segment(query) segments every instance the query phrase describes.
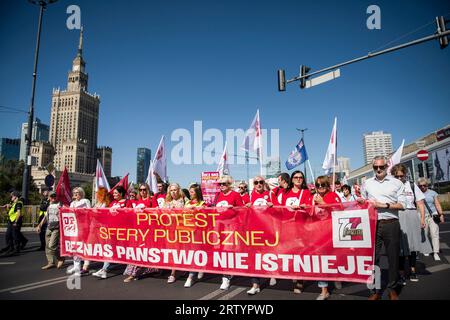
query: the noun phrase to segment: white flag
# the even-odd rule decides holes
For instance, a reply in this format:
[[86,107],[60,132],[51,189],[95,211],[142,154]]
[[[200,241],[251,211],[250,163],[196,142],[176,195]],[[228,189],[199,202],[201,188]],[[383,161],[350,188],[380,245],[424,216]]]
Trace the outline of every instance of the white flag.
[[165,142],[165,138],[166,137],[162,136],[159,145],[155,154],[155,157],[153,163],[153,172],[159,175],[159,176],[165,183],[167,180],[167,166],[166,157]]
[[96,193],[100,187],[105,188],[108,192],[110,191],[110,187],[107,179],[104,173],[104,171],[101,164],[99,160],[97,159],[96,173],[95,180],[95,186],[94,188]]
[[153,160],[150,160],[150,164],[148,172],[148,175],[146,179],[146,182],[152,192],[156,193],[158,192],[157,186],[157,182],[156,175],[154,175],[154,171]]
[[248,151],[252,150],[258,154],[258,150],[261,151],[262,145],[262,134],[260,121],[259,114],[259,109],[258,109],[254,119],[246,133],[243,144],[242,143],[241,149]]
[[323,162],[322,168],[325,170],[325,174],[329,174],[330,173],[334,170],[336,163],[337,140],[336,131],[337,121],[337,117],[335,117],[334,124],[331,135],[330,140],[325,158]]
[[229,166],[228,167],[227,156],[227,142],[225,142],[224,150],[219,162],[219,164],[217,170],[219,172],[219,176],[228,175],[230,175]]
[[392,167],[397,164],[400,163],[404,145],[404,138],[399,148],[397,150],[391,157],[388,161],[387,163],[388,167],[387,171],[389,175],[392,172],[390,172]]

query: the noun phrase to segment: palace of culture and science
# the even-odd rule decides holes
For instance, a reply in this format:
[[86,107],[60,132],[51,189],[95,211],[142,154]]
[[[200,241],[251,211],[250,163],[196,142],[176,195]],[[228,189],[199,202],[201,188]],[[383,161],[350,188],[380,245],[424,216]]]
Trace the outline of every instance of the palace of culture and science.
[[96,160],[99,159],[107,177],[111,176],[112,149],[108,147],[97,147],[100,96],[88,92],[88,75],[85,70],[85,62],[82,55],[83,37],[83,30],[81,29],[78,51],[68,75],[67,90],[53,89],[51,110],[50,133],[49,142],[33,142],[30,152],[36,161],[32,169],[32,176],[40,190],[44,185],[44,179],[48,173],[45,167],[52,162],[58,179],[60,171],[67,167],[72,185],[81,185],[85,183],[92,183],[96,167]]

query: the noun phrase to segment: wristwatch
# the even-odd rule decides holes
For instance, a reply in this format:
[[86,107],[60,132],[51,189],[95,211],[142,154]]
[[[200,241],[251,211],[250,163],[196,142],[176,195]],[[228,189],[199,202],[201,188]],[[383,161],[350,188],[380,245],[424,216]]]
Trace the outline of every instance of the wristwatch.
[[390,208],[390,204],[388,203],[385,204],[387,205],[386,209],[389,209]]

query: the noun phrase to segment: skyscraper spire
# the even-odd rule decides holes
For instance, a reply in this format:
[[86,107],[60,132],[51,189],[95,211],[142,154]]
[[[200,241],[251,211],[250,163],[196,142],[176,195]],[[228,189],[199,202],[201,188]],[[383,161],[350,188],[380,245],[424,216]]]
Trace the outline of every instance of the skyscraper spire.
[[83,36],[83,26],[81,26],[80,32],[80,36],[79,43],[78,52],[77,56],[80,56],[81,58],[82,52]]

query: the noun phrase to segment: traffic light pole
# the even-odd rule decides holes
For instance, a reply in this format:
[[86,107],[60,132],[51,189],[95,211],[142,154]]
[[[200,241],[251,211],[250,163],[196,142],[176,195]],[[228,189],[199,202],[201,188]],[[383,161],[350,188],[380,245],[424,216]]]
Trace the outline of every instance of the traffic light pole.
[[300,76],[287,80],[285,80],[284,74],[284,70],[278,70],[279,84],[279,91],[285,91],[285,85],[292,82],[302,80],[318,74],[319,74],[361,61],[381,55],[426,42],[436,39],[440,38],[441,47],[443,50],[448,44],[448,40],[446,36],[450,35],[450,30],[444,31],[443,32],[440,30],[445,30],[445,22],[442,18],[437,18],[438,32],[435,34],[425,37],[403,44],[390,48],[376,52],[370,53],[364,56],[348,61],[317,71],[310,73],[302,74],[302,71]]

